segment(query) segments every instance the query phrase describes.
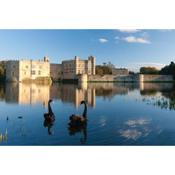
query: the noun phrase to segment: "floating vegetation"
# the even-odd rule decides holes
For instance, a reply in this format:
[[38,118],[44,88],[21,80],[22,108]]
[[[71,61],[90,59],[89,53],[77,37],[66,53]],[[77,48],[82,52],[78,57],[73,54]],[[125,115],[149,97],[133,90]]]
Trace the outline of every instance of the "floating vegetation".
[[7,141],[8,137],[8,133],[6,128],[5,134],[0,133],[0,142],[2,142]]
[[169,96],[169,98],[166,96],[167,97],[163,96],[157,96],[153,97],[146,97],[142,98],[142,101],[146,103],[147,105],[151,105],[159,107],[162,109],[175,110],[175,96],[174,98],[170,98]]

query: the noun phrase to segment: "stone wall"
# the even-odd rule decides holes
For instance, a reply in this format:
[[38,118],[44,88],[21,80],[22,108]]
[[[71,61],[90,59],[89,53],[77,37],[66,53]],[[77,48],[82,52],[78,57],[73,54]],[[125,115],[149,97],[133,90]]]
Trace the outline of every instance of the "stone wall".
[[77,75],[77,78],[79,83],[83,82],[87,82],[88,81],[88,77],[87,74],[80,74],[82,75]]
[[88,77],[88,81],[92,82],[90,81],[95,82],[113,82],[114,81],[114,77],[116,76],[110,75],[106,75],[102,76],[98,75],[89,75]]
[[114,81],[123,82],[136,82],[140,80],[140,79],[139,75],[129,75],[127,76],[118,76],[114,78]]
[[67,61],[62,61],[62,70],[63,74],[62,75],[62,79],[74,79],[75,77],[76,72],[74,71],[76,71],[75,68],[75,60],[65,60]]
[[122,68],[112,68],[112,74],[117,76],[117,75],[121,76],[119,75],[129,75],[129,73],[128,69]]
[[59,81],[61,79],[62,75],[62,68],[61,64],[50,64],[50,75],[53,81]]
[[6,81],[9,81],[14,82],[19,81],[19,61],[7,61],[6,64]]
[[135,75],[118,76],[110,75],[106,75],[102,76],[98,75],[94,75],[88,76],[88,81],[93,82],[113,82],[111,81],[120,82],[166,82],[173,81],[173,76],[169,75],[148,75],[139,74]]

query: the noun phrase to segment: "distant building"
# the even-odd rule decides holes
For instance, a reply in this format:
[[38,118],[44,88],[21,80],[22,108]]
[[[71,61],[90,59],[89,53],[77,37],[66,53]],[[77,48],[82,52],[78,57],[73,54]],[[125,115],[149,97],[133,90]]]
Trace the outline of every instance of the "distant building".
[[95,75],[96,60],[95,57],[91,56],[87,58],[89,59],[85,60],[83,60],[76,56],[74,60],[70,60],[62,61],[62,79],[76,79],[77,77],[77,75],[85,74],[90,75]]
[[6,64],[6,80],[9,81],[14,81],[21,82],[25,80],[35,80],[39,78],[49,78],[50,76],[50,64],[49,59],[48,57],[44,57],[44,60],[37,60],[39,61],[31,60],[17,60],[7,61]]
[[120,76],[123,75],[129,75],[129,73],[128,69],[124,68],[112,68],[112,75]]

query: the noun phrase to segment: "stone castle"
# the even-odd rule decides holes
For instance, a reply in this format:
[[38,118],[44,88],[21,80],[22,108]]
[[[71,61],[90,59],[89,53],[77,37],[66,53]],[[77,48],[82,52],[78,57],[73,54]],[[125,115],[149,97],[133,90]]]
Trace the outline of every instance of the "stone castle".
[[36,82],[47,83],[53,81],[57,81],[72,80],[80,83],[95,82],[150,82],[148,81],[155,82],[160,82],[173,81],[173,76],[169,75],[144,75],[140,74],[130,75],[127,69],[118,68],[114,68],[111,75],[103,75],[103,76],[95,74],[96,70],[96,57],[90,56],[85,60],[79,58],[79,57],[75,56],[75,58],[71,60],[65,60],[60,64],[54,64],[50,63],[49,57],[46,57],[42,60],[12,60],[6,62],[6,81],[13,82]]
[[48,78],[52,78],[53,81],[62,80],[71,80],[80,79],[81,81],[88,78],[84,75],[95,75],[96,60],[94,56],[89,56],[87,60],[83,60],[76,56],[73,60],[68,60],[64,61],[63,60],[61,64],[51,64],[48,57],[44,57],[44,58],[45,59],[36,61],[34,60],[17,60],[7,61],[6,66],[6,79],[7,81],[16,82],[22,82],[28,80],[34,80]]

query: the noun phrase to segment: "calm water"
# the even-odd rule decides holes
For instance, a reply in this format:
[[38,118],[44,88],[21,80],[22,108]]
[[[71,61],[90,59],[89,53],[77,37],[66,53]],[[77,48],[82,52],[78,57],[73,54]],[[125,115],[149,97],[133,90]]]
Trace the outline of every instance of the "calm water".
[[[73,85],[65,84],[55,84],[51,86],[30,84],[12,84],[0,85],[0,145],[175,145],[175,85],[168,83],[159,83],[131,84],[97,83],[92,83],[90,84]],[[80,128],[75,128],[71,131],[68,127],[69,117],[72,114],[82,114],[84,106],[79,104],[82,100],[86,100],[88,107],[88,122],[86,127]],[[51,125],[44,124],[44,119],[43,115],[47,112],[48,108],[47,103],[49,99],[53,99],[52,108],[55,114],[56,118],[55,122]]]

